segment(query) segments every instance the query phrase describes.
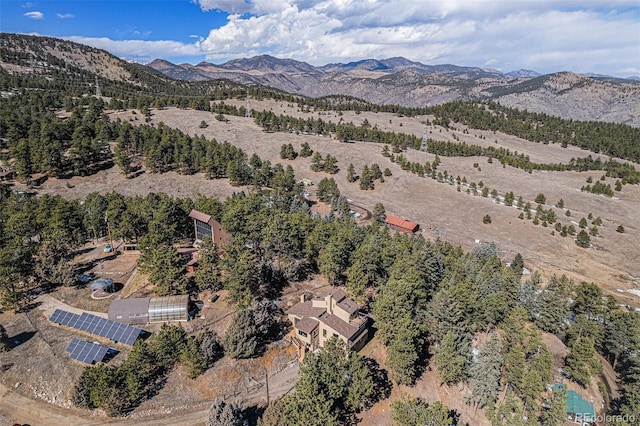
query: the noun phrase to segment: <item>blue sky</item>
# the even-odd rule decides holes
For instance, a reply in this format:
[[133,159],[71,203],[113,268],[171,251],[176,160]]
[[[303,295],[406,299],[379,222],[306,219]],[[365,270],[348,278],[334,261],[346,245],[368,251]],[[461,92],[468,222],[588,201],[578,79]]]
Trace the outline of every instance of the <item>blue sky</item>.
[[505,72],[523,68],[545,73],[568,70],[583,73],[597,73],[624,77],[640,74],[640,5],[639,1],[565,0],[245,0],[211,0],[103,1],[81,0],[72,1],[38,0],[31,1],[1,0],[0,5],[0,31],[37,34],[64,38],[105,49],[124,59],[147,62],[159,57],[177,63],[206,61],[220,63],[236,58],[265,54],[307,62],[316,65],[372,58],[380,59],[399,56],[429,64],[451,64],[492,68]]

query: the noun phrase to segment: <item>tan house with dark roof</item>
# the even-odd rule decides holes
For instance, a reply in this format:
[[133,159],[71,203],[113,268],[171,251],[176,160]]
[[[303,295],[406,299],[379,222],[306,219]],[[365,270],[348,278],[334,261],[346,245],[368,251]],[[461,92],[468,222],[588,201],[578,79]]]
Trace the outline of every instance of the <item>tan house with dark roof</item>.
[[356,302],[349,298],[344,290],[336,289],[330,292],[310,298],[302,295],[300,301],[288,310],[287,314],[294,327],[295,336],[292,340],[302,354],[308,350],[315,351],[318,347],[323,347],[325,342],[332,337],[336,337],[344,341],[348,348],[355,350],[361,349],[368,340],[369,322],[369,317],[360,312],[360,307]]

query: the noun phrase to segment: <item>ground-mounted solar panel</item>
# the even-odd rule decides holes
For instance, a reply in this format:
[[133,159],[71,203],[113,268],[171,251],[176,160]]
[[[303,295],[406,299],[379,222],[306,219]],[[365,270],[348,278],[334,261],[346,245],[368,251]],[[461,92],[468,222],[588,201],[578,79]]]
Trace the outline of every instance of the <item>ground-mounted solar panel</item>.
[[92,364],[95,362],[102,362],[109,350],[109,348],[93,342],[85,341],[73,338],[67,348],[66,351],[70,353],[71,358],[87,364]]
[[50,317],[50,321],[103,337],[107,338],[116,342],[133,345],[142,332],[140,329],[116,321],[110,320],[91,314],[85,312],[79,315],[59,309],[56,309]]
[[124,343],[129,345],[133,345],[141,333],[141,330],[131,326],[83,312],[78,321],[78,328],[84,331],[104,337],[114,341]]
[[56,309],[50,317],[50,321],[56,323],[67,326],[73,327],[75,328],[76,323],[80,316],[76,314],[66,311],[60,309]]

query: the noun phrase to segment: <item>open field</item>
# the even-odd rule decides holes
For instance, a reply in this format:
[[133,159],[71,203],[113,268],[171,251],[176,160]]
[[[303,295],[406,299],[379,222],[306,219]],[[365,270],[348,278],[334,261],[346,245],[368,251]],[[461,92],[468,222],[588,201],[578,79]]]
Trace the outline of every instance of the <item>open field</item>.
[[[334,176],[342,194],[356,203],[370,209],[378,202],[382,202],[388,212],[418,222],[422,227],[426,238],[440,238],[467,249],[472,248],[476,242],[496,241],[504,260],[509,262],[518,251],[523,255],[526,265],[548,277],[553,274],[565,274],[578,281],[594,281],[628,305],[640,307],[640,298],[630,293],[621,293],[616,290],[631,290],[640,274],[640,247],[637,243],[640,236],[640,187],[627,185],[613,198],[579,192],[588,177],[598,180],[603,172],[527,172],[476,157],[442,157],[439,169],[453,176],[466,177],[468,182],[481,182],[502,194],[510,191],[535,205],[533,201],[538,193],[545,193],[548,205],[544,208],[553,208],[562,224],[568,225],[590,214],[602,218],[604,224],[598,228],[600,236],[591,238],[596,249],[582,249],[575,245],[572,238],[551,235],[552,230],[517,218],[520,212],[515,208],[496,204],[493,199],[467,194],[465,187],[459,193],[455,187],[404,171],[381,155],[381,145],[372,143],[340,143],[327,137],[264,132],[248,118],[228,116],[228,123],[219,122],[208,112],[170,108],[152,111],[152,124],[163,123],[191,134],[200,134],[236,145],[250,154],[257,153],[261,158],[293,165],[297,179],[307,178],[317,182],[329,174],[310,171],[310,158],[279,160],[279,151],[282,144],[291,142],[297,150],[303,142],[308,142],[314,151],[337,156],[341,171]],[[182,176],[172,172],[161,174],[146,174],[127,180],[113,168],[89,177],[75,177],[67,181],[51,179],[43,184],[38,192],[57,194],[72,198],[82,198],[92,191],[104,192],[117,191],[127,195],[136,195],[162,191],[180,197],[204,195],[224,198],[245,188],[231,187],[226,180],[205,180],[202,175]],[[529,155],[533,161],[550,162],[567,162],[571,157],[586,156],[590,153],[573,147],[532,143],[507,135],[469,130],[469,134],[431,126],[429,136],[438,139],[453,140],[452,135],[470,143],[500,146]],[[383,129],[408,132],[420,135],[424,132],[423,117],[412,118],[386,113],[361,113],[345,112],[340,118],[334,113],[305,113],[297,111],[297,107],[270,101],[252,101],[253,109],[269,109],[291,115],[320,117],[324,119],[352,121],[357,124],[365,119]],[[358,173],[367,164],[377,163],[382,168],[387,167],[394,173],[372,191],[360,191],[357,183],[348,183],[345,177],[348,164],[353,163]],[[431,154],[410,150],[404,154],[410,161],[431,162],[435,158]],[[111,118],[132,119],[137,116],[127,112],[111,112]],[[552,207],[561,197],[565,202],[564,210]],[[481,222],[485,214],[491,215],[492,223],[487,225]],[[620,223],[626,228],[624,235],[614,231]],[[205,130],[198,127],[203,119],[210,125]],[[604,182],[613,185],[614,180],[608,178]],[[571,217],[564,216],[567,209],[571,211]]]

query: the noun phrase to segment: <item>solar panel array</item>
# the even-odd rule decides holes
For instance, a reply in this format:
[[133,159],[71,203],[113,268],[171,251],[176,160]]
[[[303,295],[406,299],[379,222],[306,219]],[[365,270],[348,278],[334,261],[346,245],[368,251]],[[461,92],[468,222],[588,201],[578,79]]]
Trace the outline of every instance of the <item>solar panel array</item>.
[[85,312],[80,315],[58,309],[50,316],[50,321],[94,334],[118,342],[133,345],[141,333],[143,331],[129,325],[99,317]]
[[95,362],[102,362],[109,349],[109,348],[96,343],[81,340],[73,338],[65,351],[70,353],[71,358],[87,364],[92,364]]

